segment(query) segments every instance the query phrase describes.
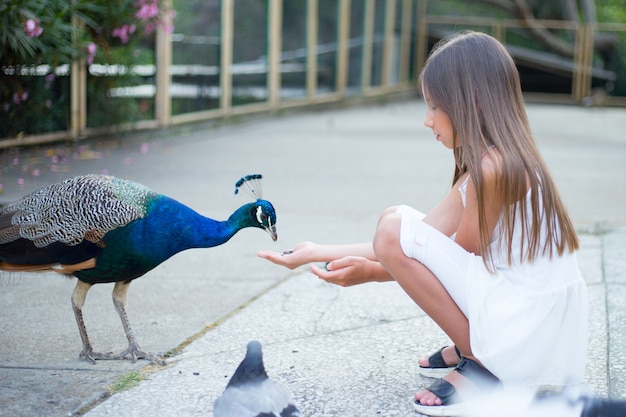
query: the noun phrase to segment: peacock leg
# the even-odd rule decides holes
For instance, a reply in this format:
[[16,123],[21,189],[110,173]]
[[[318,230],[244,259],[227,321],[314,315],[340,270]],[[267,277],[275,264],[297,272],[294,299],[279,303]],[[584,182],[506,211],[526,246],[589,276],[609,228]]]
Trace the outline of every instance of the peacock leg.
[[130,326],[127,314],[125,308],[127,304],[127,294],[130,282],[116,282],[112,295],[114,305],[121,319],[129,344],[128,348],[119,354],[119,357],[124,358],[130,355],[133,362],[135,362],[139,359],[146,359],[151,361],[160,365],[164,365],[167,363],[155,354],[142,351],[137,342],[133,331]]
[[94,364],[97,359],[115,359],[113,353],[104,353],[94,352],[88,337],[87,332],[82,313],[82,309],[84,305],[87,294],[92,285],[79,280],[78,279],[71,298],[72,302],[72,305],[79,331],[83,346],[83,349],[80,355],[82,357]]

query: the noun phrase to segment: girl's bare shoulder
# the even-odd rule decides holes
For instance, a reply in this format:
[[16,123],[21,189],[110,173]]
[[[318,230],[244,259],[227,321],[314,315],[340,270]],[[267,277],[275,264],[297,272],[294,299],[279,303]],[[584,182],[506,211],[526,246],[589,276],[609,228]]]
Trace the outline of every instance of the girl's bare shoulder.
[[495,181],[496,178],[501,174],[502,170],[502,163],[503,163],[501,155],[497,148],[491,147],[482,154],[481,161],[481,169],[483,178],[487,180],[491,179]]

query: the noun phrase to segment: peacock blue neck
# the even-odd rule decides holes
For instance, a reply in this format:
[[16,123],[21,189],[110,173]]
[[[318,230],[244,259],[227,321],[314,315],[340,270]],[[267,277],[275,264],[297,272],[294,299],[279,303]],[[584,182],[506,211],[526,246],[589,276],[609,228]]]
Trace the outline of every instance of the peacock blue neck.
[[[245,220],[245,206],[236,211],[225,221],[219,221],[201,215],[192,209],[166,196],[157,196],[148,206],[148,215],[135,221],[124,228],[128,230],[130,238],[137,247],[144,246],[141,252],[152,253],[158,258],[166,258],[178,252],[192,248],[206,248],[221,245],[230,239],[242,228],[250,226]],[[146,239],[149,235],[152,239]]]

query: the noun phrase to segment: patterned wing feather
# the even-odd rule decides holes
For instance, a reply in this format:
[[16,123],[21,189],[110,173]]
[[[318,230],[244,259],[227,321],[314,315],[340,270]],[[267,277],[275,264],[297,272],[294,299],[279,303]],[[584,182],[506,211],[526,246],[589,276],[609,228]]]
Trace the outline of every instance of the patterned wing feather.
[[84,239],[98,244],[108,231],[127,224],[146,215],[147,200],[155,194],[142,185],[108,176],[94,175],[87,175],[72,178],[46,187],[32,193],[15,202],[4,206],[0,211],[0,245],[22,238],[30,240],[37,248],[43,248],[54,242],[58,242],[71,246],[79,245]]

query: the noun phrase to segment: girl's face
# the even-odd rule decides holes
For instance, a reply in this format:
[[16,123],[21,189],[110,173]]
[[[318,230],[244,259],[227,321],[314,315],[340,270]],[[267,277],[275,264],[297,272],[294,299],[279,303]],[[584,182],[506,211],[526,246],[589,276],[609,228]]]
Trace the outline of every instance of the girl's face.
[[427,95],[425,95],[425,99],[428,109],[424,125],[432,130],[436,137],[436,140],[440,141],[446,148],[453,149],[454,145],[454,131],[451,120],[448,115],[430,102]]

